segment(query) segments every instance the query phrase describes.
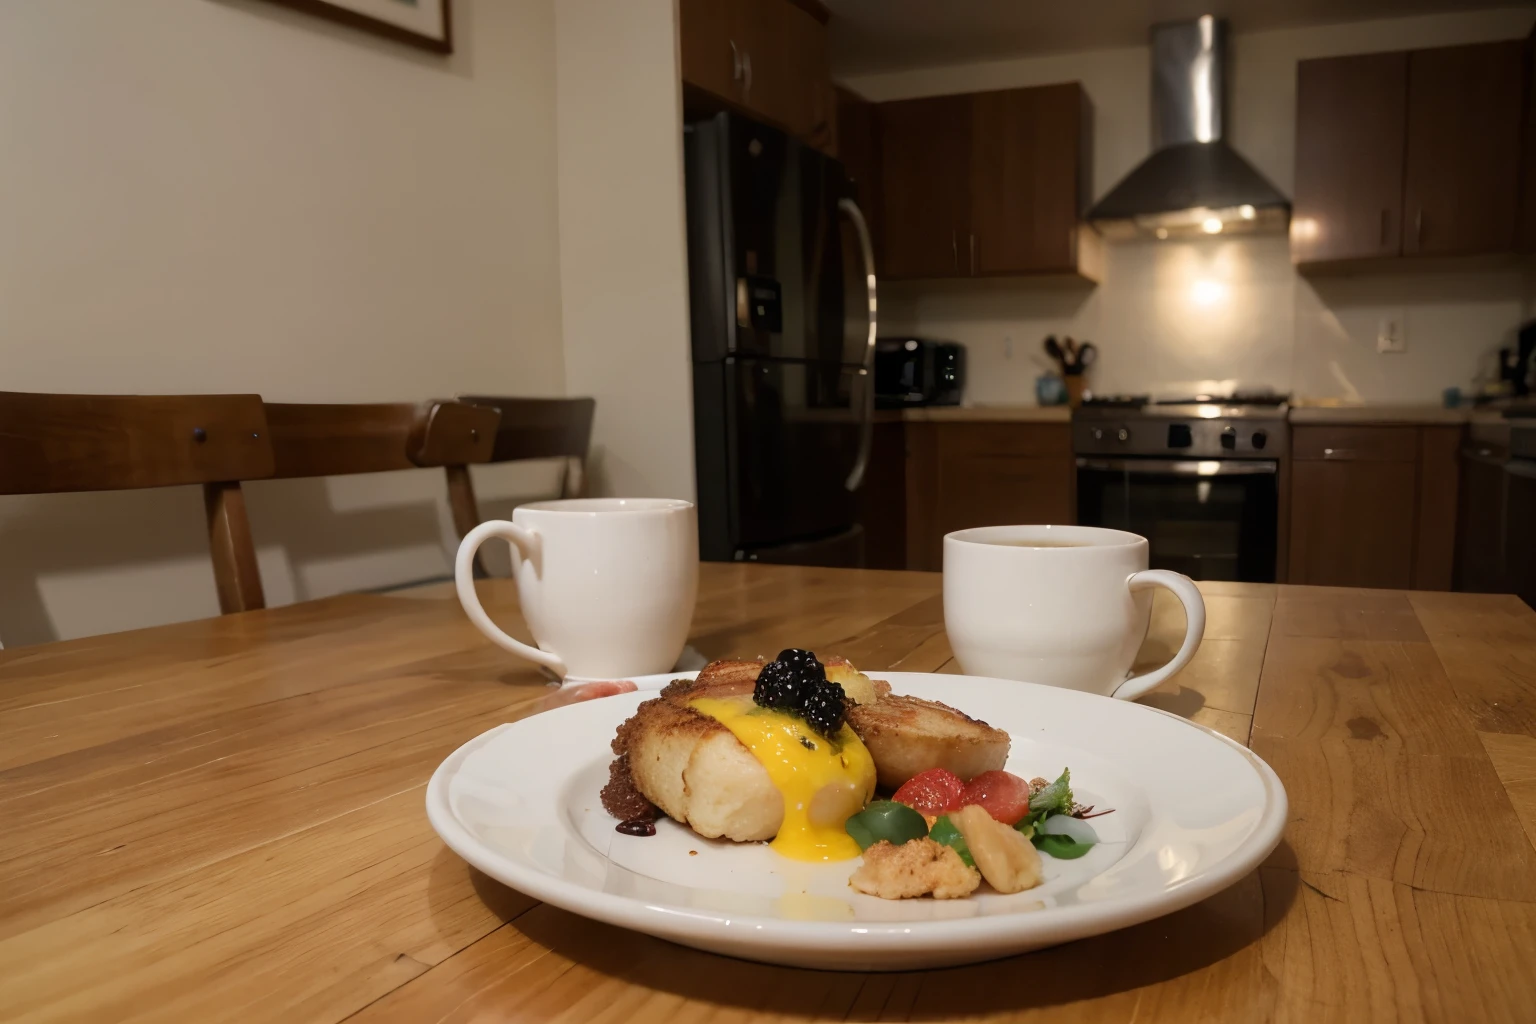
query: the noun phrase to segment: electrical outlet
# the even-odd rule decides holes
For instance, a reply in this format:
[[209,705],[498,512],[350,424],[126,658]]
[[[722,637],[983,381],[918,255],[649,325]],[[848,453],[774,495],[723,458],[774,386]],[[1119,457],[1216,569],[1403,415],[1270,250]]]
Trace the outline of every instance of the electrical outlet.
[[1406,353],[1406,337],[1401,316],[1383,317],[1379,322],[1376,346],[1378,353]]
[[1011,360],[1013,357],[1013,343],[1011,335],[1004,335],[1002,349],[1004,360]]

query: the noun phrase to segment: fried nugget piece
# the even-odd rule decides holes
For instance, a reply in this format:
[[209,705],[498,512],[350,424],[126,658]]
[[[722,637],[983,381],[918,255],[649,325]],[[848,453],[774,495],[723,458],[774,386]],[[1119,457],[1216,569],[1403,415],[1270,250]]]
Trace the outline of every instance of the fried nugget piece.
[[980,884],[981,874],[965,864],[956,851],[924,836],[896,847],[885,839],[865,850],[863,863],[850,878],[850,885],[857,891],[891,900],[931,895],[937,899],[961,898],[974,891]]
[[866,744],[876,765],[879,785],[893,791],[913,776],[933,768],[945,768],[966,781],[984,771],[1004,768],[1011,743],[1009,734],[939,702],[888,693],[872,703],[849,707],[847,722]]

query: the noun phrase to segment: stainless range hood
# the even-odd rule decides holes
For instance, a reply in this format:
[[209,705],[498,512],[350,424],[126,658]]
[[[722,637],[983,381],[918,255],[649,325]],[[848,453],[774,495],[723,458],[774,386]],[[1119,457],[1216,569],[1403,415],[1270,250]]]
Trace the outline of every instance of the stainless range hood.
[[1153,26],[1151,36],[1154,152],[1089,210],[1088,220],[1108,239],[1193,237],[1221,233],[1280,233],[1286,230],[1290,215],[1289,201],[1224,140],[1226,39],[1226,23],[1209,15],[1194,20]]

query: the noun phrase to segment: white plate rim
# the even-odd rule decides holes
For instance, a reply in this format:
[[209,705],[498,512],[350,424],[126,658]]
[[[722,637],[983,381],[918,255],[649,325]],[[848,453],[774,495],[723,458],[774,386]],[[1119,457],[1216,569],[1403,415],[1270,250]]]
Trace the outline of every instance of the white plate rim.
[[[527,895],[587,918],[706,949],[713,940],[736,949],[762,947],[764,960],[785,963],[768,951],[785,947],[812,953],[844,953],[852,940],[862,954],[909,953],[918,945],[956,964],[954,956],[984,937],[987,947],[1015,944],[1019,949],[1034,949],[1131,926],[1181,910],[1228,888],[1259,866],[1280,843],[1288,817],[1288,801],[1283,784],[1271,767],[1249,748],[1206,726],[1144,704],[1132,704],[1146,712],[1168,717],[1241,755],[1262,784],[1266,804],[1247,839],[1205,873],[1144,894],[1096,903],[1044,907],[1024,913],[930,921],[858,922],[803,921],[682,908],[599,891],[526,867],[489,849],[467,831],[452,811],[448,789],[456,770],[470,754],[522,720],[498,725],[461,745],[440,764],[428,783],[425,800],[429,821],[448,847],[476,869]],[[988,677],[943,674],[945,682],[968,681],[1038,686]],[[687,672],[647,678],[645,682],[690,678],[697,673]],[[934,676],[938,673],[885,673],[880,676]],[[1091,701],[1115,699],[1083,693]],[[556,708],[539,716],[559,715],[565,708]]]

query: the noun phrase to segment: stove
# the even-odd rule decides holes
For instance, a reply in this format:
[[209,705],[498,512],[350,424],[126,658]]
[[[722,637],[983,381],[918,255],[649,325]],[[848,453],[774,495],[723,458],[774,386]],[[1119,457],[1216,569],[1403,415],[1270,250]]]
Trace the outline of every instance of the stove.
[[1148,538],[1150,567],[1172,569],[1194,578],[1270,582],[1276,579],[1279,462],[1288,447],[1287,396],[1262,392],[1168,397],[1118,396],[1086,403],[1073,413],[1072,428],[1078,476],[1078,522],[1126,530]]
[[1123,456],[1208,459],[1279,459],[1287,447],[1286,419],[1288,408],[1286,396],[1265,396],[1261,401],[1238,396],[1213,400],[1198,396],[1189,398],[1149,400],[1134,403],[1131,399],[1087,402],[1073,414],[1073,446],[1077,456]]

